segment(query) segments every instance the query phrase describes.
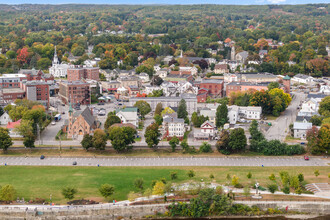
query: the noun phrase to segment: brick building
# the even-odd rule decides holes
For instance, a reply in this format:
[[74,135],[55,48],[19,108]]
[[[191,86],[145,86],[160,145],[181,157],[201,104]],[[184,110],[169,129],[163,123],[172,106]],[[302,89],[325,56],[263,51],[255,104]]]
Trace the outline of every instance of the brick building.
[[83,105],[87,105],[91,103],[91,99],[90,84],[85,82],[79,81],[63,81],[59,83],[59,96],[63,103],[69,103],[71,100],[71,103],[76,104],[78,103]]
[[94,68],[94,67],[92,68],[69,68],[67,71],[67,80],[70,81],[76,81],[84,79],[94,80],[99,81],[99,68]]
[[49,107],[49,103],[50,91],[49,86],[46,82],[40,81],[27,81],[21,83],[21,88],[25,93],[25,95],[26,99],[39,102],[45,106],[47,110]]
[[198,86],[201,90],[203,88],[208,89],[208,95],[212,96],[213,97],[222,97],[223,95],[224,82],[223,80],[209,79],[203,79],[198,85]]
[[1,88],[20,88],[20,82],[24,80],[27,80],[27,76],[23,74],[2,74],[4,75],[0,76],[0,84]]
[[227,83],[226,90],[226,96],[231,96],[229,95],[233,92],[237,92],[239,91],[243,92],[246,92],[250,90],[255,90],[259,91],[264,90],[268,90],[268,87],[269,83],[259,83],[241,82],[232,82],[228,84]]

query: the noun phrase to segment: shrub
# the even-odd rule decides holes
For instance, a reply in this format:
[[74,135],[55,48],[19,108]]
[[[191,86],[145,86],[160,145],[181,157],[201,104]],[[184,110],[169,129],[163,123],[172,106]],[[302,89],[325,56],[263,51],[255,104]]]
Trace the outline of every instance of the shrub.
[[206,142],[203,142],[203,143],[200,147],[199,151],[205,153],[211,153],[212,152],[212,148],[211,145]]
[[300,186],[295,190],[295,193],[300,195],[302,192],[302,190]]
[[269,184],[267,187],[270,192],[274,194],[277,190],[278,188],[277,184]]
[[290,194],[290,187],[289,186],[285,186],[282,190],[282,192],[286,194]]
[[250,179],[252,178],[252,173],[250,172],[247,174],[247,178]]
[[132,192],[129,192],[127,196],[129,201],[133,201],[138,198],[142,196],[141,195],[140,193],[135,193],[134,191],[130,191]]
[[143,191],[144,179],[142,178],[138,178],[134,180],[134,186],[137,190],[142,191]]
[[195,172],[193,170],[189,170],[187,174],[189,178],[191,178],[195,176]]
[[221,186],[217,186],[215,192],[215,193],[219,195],[223,194],[223,187]]
[[162,178],[159,180],[165,184],[167,183],[167,180],[164,178]]
[[77,193],[77,190],[75,188],[71,187],[66,187],[62,189],[62,195],[67,199],[73,199],[75,194]]
[[14,200],[16,195],[16,191],[12,185],[8,184],[0,188],[1,189],[0,192],[0,200],[4,201],[9,202]]
[[152,180],[151,185],[152,189],[154,187],[157,181],[158,180]]
[[215,178],[213,174],[210,174],[209,178],[212,180]]
[[302,173],[298,174],[298,176],[299,182],[303,182],[304,180],[304,175]]
[[178,172],[171,172],[170,174],[171,180],[174,180],[178,178],[177,173]]
[[241,183],[239,183],[233,186],[236,188],[243,188],[244,187]]
[[233,186],[235,186],[239,184],[239,179],[235,174],[232,178],[232,181],[231,182]]
[[165,184],[161,181],[157,181],[153,188],[152,193],[154,195],[163,195],[164,193],[165,188]]
[[320,175],[319,170],[315,170],[314,173],[315,176],[318,177]]
[[231,180],[231,178],[230,174],[227,174],[226,177],[227,180]]
[[275,179],[276,179],[274,174],[271,174],[269,177],[270,180],[275,181]]
[[99,189],[99,191],[103,197],[107,199],[107,198],[111,196],[114,192],[115,191],[114,186],[113,186],[109,184],[103,184]]

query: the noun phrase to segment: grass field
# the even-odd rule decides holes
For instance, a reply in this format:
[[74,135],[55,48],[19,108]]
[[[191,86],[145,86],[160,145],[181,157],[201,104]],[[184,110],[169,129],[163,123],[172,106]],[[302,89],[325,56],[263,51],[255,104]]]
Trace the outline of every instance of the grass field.
[[[72,167],[55,167],[49,166],[45,167],[23,166],[0,166],[0,186],[7,184],[12,184],[15,188],[19,197],[24,197],[26,200],[38,198],[49,199],[50,194],[52,194],[53,201],[57,203],[64,204],[66,201],[61,194],[61,189],[66,186],[70,186],[75,187],[78,191],[76,198],[80,199],[82,198],[105,202],[99,193],[98,188],[101,184],[108,183],[115,186],[115,193],[113,198],[117,200],[122,200],[126,199],[129,192],[135,190],[133,184],[134,179],[139,178],[143,178],[145,182],[145,188],[150,188],[152,180],[158,180],[165,177],[170,182],[170,171],[178,171],[178,179],[174,182],[179,182],[190,181],[186,174],[188,170],[192,169],[196,172],[196,176],[192,179],[195,181],[210,181],[209,175],[212,173],[215,177],[215,181],[224,184],[228,182],[226,179],[227,174],[239,176],[239,182],[245,185],[249,184],[256,180],[264,187],[271,181],[267,178],[271,173],[275,174],[279,182],[279,171],[285,170],[292,174],[303,173],[307,182],[330,182],[328,177],[329,171],[329,167],[175,167],[171,168],[165,167]],[[315,178],[314,172],[317,168],[321,175]],[[249,171],[253,176],[249,180],[246,176]]]

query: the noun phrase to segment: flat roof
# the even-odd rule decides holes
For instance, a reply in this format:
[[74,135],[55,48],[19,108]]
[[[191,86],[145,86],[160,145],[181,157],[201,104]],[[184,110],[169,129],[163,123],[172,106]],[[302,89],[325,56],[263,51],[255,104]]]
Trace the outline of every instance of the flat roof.
[[25,93],[25,91],[19,88],[5,88],[3,89],[2,90],[3,94],[18,93]]

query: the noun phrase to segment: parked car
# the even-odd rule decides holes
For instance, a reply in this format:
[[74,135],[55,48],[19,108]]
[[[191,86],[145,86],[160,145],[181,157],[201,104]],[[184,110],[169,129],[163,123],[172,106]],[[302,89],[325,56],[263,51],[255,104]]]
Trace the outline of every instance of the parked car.
[[73,165],[77,165],[77,162],[75,161],[71,164]]
[[54,121],[52,121],[51,125],[56,125],[56,122]]
[[304,145],[305,145],[305,142],[302,142],[299,144]]
[[62,114],[65,114],[65,112],[62,112]]
[[304,156],[304,160],[309,160],[309,157],[308,156]]
[[45,157],[46,156],[42,155],[40,157],[41,160],[45,159]]

